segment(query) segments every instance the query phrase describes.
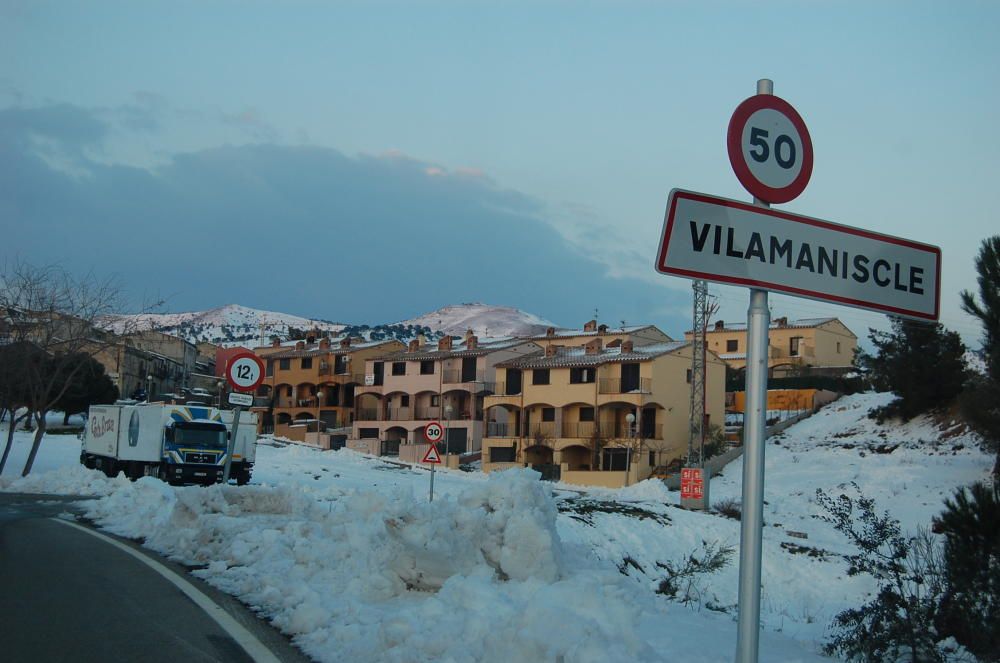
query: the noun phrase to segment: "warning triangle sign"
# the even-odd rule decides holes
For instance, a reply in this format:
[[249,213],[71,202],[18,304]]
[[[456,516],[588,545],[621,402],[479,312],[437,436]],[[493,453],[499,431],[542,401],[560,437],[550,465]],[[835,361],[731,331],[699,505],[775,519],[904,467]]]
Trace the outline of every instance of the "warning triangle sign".
[[422,461],[423,463],[441,464],[441,459],[435,444],[431,444],[426,453]]

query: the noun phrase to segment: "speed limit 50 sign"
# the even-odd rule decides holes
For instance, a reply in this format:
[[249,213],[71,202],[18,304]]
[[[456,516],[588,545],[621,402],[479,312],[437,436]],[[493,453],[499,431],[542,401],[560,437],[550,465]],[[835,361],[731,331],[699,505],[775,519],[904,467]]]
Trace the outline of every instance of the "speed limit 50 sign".
[[811,176],[813,165],[813,148],[807,128],[800,115],[788,102],[774,95],[760,94],[747,99],[736,108],[728,126],[727,139],[728,154],[735,174],[745,189],[762,201],[774,204],[788,202],[802,193]]

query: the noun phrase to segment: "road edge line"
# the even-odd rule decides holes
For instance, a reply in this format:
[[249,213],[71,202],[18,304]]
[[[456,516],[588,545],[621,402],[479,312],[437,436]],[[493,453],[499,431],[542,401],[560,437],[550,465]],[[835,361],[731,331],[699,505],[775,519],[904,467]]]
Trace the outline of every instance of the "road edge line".
[[220,606],[189,582],[164,565],[142,553],[104,534],[64,519],[53,517],[51,520],[82,531],[111,544],[142,562],[173,584],[207,614],[257,663],[280,663],[280,659],[248,630],[240,624]]

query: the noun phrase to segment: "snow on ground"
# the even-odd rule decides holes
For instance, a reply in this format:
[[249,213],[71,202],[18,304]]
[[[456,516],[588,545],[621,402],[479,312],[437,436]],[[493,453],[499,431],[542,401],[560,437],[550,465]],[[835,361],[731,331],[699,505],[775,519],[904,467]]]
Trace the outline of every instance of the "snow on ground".
[[[31,477],[16,480],[31,436],[20,432],[0,490],[94,494],[103,498],[85,503],[88,517],[110,532],[145,540],[145,545],[199,570],[193,572],[257,609],[316,659],[369,661],[664,660],[730,661],[735,647],[739,521],[678,509],[679,495],[653,480],[615,491],[542,483],[529,470],[491,474],[437,471],[434,503],[427,504],[428,472],[346,451],[326,452],[261,440],[252,486],[171,487],[152,479],[110,479],[78,465],[79,442],[72,436],[47,436]],[[852,494],[851,481],[910,530],[927,525],[956,487],[987,478],[992,462],[960,428],[921,418],[904,425],[877,425],[865,413],[892,398],[881,393],[845,397],[768,441],[766,453],[761,659],[768,661],[822,661],[818,654],[834,614],[864,602],[874,587],[866,577],[846,577],[844,540],[816,515],[815,489]],[[670,567],[718,545],[735,549],[724,569],[680,586],[693,599],[688,606],[655,593]],[[711,482],[711,502],[740,498],[742,463],[736,460]]]

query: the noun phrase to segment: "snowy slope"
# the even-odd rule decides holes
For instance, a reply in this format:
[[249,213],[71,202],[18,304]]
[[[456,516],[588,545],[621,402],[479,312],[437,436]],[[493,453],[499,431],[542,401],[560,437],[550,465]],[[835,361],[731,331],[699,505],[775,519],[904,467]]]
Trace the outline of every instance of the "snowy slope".
[[[187,564],[209,566],[197,574],[256,608],[316,659],[369,661],[660,660],[731,661],[734,652],[738,565],[735,557],[721,570],[682,587],[692,600],[687,605],[655,593],[667,571],[711,546],[739,547],[739,522],[714,513],[687,512],[678,508],[678,495],[652,480],[614,492],[539,483],[526,470],[489,475],[438,471],[433,505],[427,503],[428,474],[347,451],[325,452],[262,441],[252,487],[173,488],[152,480],[108,479],[77,465],[78,442],[74,438],[47,437],[38,460],[39,473],[23,479],[0,478],[0,490],[75,492],[106,496],[87,505],[88,515],[109,531],[146,540],[146,545]],[[853,494],[852,482],[900,520],[906,532],[927,525],[956,487],[987,478],[992,460],[960,426],[923,417],[907,423],[878,425],[864,415],[892,397],[884,393],[847,396],[767,442],[766,451],[761,661],[823,661],[819,653],[834,614],[865,602],[875,587],[868,578],[846,576],[846,543],[818,514],[815,491]],[[737,460],[711,482],[712,503],[740,497],[741,462]],[[20,468],[29,437],[18,432],[11,467]]]
[[249,341],[260,338],[262,324],[265,338],[275,334],[285,338],[290,327],[305,330],[316,328],[335,333],[343,329],[345,325],[309,319],[287,314],[260,310],[232,304],[204,311],[162,314],[143,314],[115,316],[107,327],[119,332],[127,328],[140,330],[153,329],[175,334],[192,342],[204,341],[217,342]]
[[447,306],[401,323],[428,327],[436,331],[458,336],[462,335],[471,328],[478,336],[525,336],[545,333],[547,328],[557,326],[547,320],[512,307],[492,306],[480,303],[470,303],[458,305]]

